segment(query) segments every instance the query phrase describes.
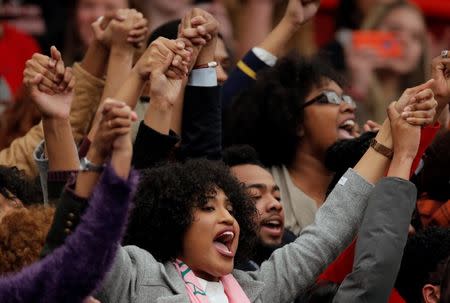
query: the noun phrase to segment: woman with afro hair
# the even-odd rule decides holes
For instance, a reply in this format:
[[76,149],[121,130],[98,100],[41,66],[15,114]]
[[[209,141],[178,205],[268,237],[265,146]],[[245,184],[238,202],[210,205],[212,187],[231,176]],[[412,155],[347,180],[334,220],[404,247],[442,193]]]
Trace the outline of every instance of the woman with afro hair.
[[[248,259],[256,238],[256,210],[254,200],[249,197],[244,187],[230,172],[224,164],[207,160],[189,160],[184,163],[173,163],[143,171],[135,198],[135,207],[131,215],[124,246],[120,248],[115,258],[115,262],[95,297],[102,302],[259,302],[291,302],[304,293],[315,281],[317,277],[353,239],[361,222],[373,186],[383,175],[389,165],[389,160],[370,148],[354,168],[348,170],[318,212],[314,223],[307,227],[294,242],[275,251],[267,261],[263,262],[258,270],[249,272],[234,269],[234,262]],[[382,128],[376,139],[388,145],[387,133],[390,128]],[[398,186],[394,181],[390,186]]]
[[235,98],[226,121],[226,142],[233,144],[248,144],[256,149],[264,165],[271,168],[271,172],[280,188],[282,200],[286,211],[286,227],[297,235],[304,228],[313,222],[317,210],[324,202],[328,186],[333,178],[333,173],[325,167],[325,155],[328,148],[339,139],[350,139],[356,137],[355,104],[343,91],[343,81],[329,65],[319,58],[307,60],[296,56],[291,56],[279,60],[275,66],[260,73],[254,85]]

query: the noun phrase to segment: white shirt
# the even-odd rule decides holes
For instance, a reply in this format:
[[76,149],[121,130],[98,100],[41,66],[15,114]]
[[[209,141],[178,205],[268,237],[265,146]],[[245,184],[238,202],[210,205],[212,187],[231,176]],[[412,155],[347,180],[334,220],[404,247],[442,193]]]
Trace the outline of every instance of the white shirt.
[[221,282],[215,282],[207,281],[203,279],[196,277],[199,281],[201,288],[206,291],[206,295],[210,303],[229,303],[228,299],[225,293],[224,288]]

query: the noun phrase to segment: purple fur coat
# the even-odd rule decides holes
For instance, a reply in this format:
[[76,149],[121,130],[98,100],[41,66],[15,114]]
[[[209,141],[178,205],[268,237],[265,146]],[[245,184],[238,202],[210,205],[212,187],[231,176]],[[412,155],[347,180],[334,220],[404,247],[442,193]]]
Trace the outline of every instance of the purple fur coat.
[[[68,237],[63,245],[55,250],[45,258],[25,268],[17,273],[0,278],[0,302],[5,303],[45,302],[52,303],[72,302],[80,303],[88,296],[93,293],[102,280],[112,264],[124,231],[128,215],[128,211],[132,197],[138,178],[136,172],[132,172],[127,182],[116,175],[112,167],[108,165],[100,179],[89,202],[85,202],[90,204],[73,234]],[[66,190],[61,199],[79,199]]]

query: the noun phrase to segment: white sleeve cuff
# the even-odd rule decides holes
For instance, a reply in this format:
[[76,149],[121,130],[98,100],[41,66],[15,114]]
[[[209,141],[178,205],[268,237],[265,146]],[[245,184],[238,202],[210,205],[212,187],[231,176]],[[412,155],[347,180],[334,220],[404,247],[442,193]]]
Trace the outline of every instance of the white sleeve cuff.
[[202,87],[214,87],[218,85],[217,83],[217,79],[216,68],[201,68],[199,69],[193,69],[189,77],[187,85],[191,86]]
[[275,65],[277,61],[277,57],[271,53],[264,49],[259,47],[254,47],[252,50],[253,52],[256,56],[259,59],[269,66],[273,66]]

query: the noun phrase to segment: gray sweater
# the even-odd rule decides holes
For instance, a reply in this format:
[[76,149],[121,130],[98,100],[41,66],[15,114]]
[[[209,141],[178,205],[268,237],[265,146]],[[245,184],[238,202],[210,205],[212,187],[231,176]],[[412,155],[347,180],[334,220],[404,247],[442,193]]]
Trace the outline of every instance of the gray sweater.
[[[367,204],[368,197],[373,187],[353,170],[349,169],[339,182],[317,213],[314,223],[304,229],[296,241],[277,250],[273,253],[269,260],[263,262],[259,270],[252,272],[234,270],[233,274],[251,301],[259,303],[291,302],[315,282],[316,277],[346,248],[355,237],[363,217]],[[98,299],[103,303],[120,302],[134,302],[138,303],[151,302],[182,302],[189,303],[184,284],[173,264],[169,262],[163,264],[156,261],[150,253],[135,246],[127,246],[119,249],[113,266],[97,295]]]

